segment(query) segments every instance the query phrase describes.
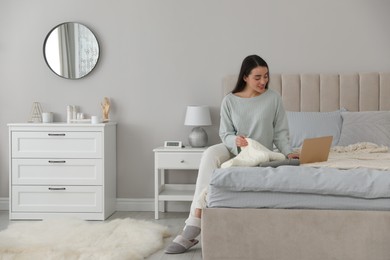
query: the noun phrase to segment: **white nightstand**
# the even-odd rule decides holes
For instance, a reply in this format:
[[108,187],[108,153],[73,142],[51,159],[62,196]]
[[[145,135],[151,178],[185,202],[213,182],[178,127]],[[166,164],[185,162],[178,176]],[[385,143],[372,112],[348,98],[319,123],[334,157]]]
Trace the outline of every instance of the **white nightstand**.
[[153,150],[155,157],[155,219],[159,219],[159,201],[169,201],[192,201],[195,189],[195,184],[165,184],[165,170],[171,169],[172,170],[194,170],[199,169],[199,166],[202,154],[206,149],[208,147],[198,148],[187,147],[183,148],[168,148],[160,147]]

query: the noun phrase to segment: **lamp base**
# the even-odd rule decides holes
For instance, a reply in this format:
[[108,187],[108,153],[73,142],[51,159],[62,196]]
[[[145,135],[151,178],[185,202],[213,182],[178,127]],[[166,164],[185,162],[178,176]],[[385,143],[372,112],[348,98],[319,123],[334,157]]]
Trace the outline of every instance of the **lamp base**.
[[196,128],[193,128],[189,136],[189,143],[191,147],[203,147],[207,146],[208,141],[208,137],[206,132],[203,128],[199,127],[194,127]]

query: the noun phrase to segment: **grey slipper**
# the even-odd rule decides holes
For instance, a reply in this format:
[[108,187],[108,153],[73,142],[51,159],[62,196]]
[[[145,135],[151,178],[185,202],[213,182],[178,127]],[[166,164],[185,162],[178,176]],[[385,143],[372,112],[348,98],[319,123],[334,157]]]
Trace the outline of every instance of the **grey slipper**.
[[189,240],[196,238],[201,232],[201,228],[196,226],[188,225],[186,225],[181,235],[186,239]]
[[188,240],[181,235],[178,235],[173,241],[165,250],[164,252],[167,254],[178,254],[186,252],[188,249],[196,245],[199,241],[195,239]]

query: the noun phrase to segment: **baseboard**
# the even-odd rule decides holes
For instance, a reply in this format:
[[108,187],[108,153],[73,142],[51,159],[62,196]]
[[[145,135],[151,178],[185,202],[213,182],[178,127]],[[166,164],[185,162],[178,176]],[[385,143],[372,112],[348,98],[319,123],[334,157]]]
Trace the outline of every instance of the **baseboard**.
[[9,210],[9,199],[7,198],[1,198],[0,196],[0,210]]
[[116,210],[119,211],[153,211],[154,209],[154,200],[152,199],[133,199],[121,198],[117,198],[116,201]]
[[[154,211],[154,199],[138,199],[116,198],[116,211]],[[170,201],[166,203],[166,208],[165,206],[166,211],[177,212],[189,212],[190,206],[190,202]],[[0,198],[0,210],[9,210],[9,199],[5,197]],[[161,201],[159,205],[160,211],[163,205],[163,204]]]
[[[118,211],[154,211],[154,199],[133,199],[121,198],[117,198],[116,209]],[[174,201],[168,201],[165,205],[165,210],[169,212],[189,212],[190,208],[190,202]],[[163,206],[163,202],[160,202],[159,206],[160,212]]]

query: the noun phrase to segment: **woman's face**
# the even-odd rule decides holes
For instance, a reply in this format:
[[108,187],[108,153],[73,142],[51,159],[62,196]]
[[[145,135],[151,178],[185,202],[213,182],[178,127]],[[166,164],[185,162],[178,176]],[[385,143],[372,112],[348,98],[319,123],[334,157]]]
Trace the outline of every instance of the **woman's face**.
[[260,67],[260,66],[253,69],[252,70],[248,76],[244,76],[244,81],[246,82],[246,86],[245,89],[249,89],[257,93],[261,94],[265,92],[266,90],[266,86],[269,80],[269,75],[267,67]]

